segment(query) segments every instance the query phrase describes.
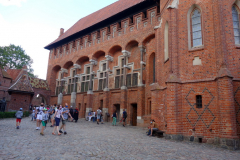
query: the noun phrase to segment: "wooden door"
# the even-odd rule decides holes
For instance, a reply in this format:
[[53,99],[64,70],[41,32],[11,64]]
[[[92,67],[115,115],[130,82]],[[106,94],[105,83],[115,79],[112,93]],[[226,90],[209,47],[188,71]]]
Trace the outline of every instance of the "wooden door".
[[132,126],[137,126],[137,104],[132,104]]

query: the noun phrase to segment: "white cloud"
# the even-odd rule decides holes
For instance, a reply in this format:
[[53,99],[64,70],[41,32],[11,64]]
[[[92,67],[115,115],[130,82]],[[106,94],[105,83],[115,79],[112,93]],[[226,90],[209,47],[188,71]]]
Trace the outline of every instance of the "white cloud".
[[0,4],[4,5],[2,6],[7,6],[14,5],[20,7],[21,7],[22,2],[26,2],[28,0],[0,0]]

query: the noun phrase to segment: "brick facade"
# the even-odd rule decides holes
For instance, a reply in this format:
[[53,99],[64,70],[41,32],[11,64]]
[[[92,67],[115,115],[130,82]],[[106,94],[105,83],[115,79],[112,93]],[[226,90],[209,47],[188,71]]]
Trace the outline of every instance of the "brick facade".
[[[61,87],[61,82],[64,86],[62,104],[71,102],[71,94],[67,94],[69,79],[73,80],[72,72],[75,71],[78,79],[75,104],[80,110],[79,116],[83,118],[89,110],[96,110],[100,107],[111,115],[115,109],[119,110],[126,109],[129,115],[127,120],[130,125],[146,126],[151,118],[156,121],[160,129],[166,132],[166,138],[182,140],[187,139],[194,133],[195,140],[215,144],[234,149],[238,147],[238,142],[240,134],[240,62],[240,45],[234,43],[232,8],[233,4],[240,5],[239,0],[206,0],[202,1],[194,0],[161,0],[155,5],[124,19],[118,19],[121,24],[121,29],[118,23],[105,23],[110,27],[99,28],[99,32],[92,31],[89,35],[83,35],[76,38],[68,39],[68,42],[56,41],[45,48],[50,49],[47,78],[51,91],[51,104],[57,103],[58,97],[55,86]],[[191,19],[192,11],[197,8],[201,14],[201,30],[202,46],[192,47]],[[87,77],[87,68],[90,66],[95,74],[93,80],[93,92],[81,92],[81,86]],[[99,90],[100,80],[103,72],[103,63],[109,63],[109,73],[106,69],[107,87]],[[201,107],[197,107],[196,97],[202,97]],[[121,77],[126,81],[116,88],[116,84]],[[125,87],[131,82],[127,79],[132,75],[132,86]],[[133,73],[137,74],[137,85],[135,85]],[[113,59],[107,62],[105,56],[110,55]],[[75,64],[81,65],[81,69],[73,69]],[[168,25],[168,38],[164,38],[166,29]],[[98,63],[91,65],[90,60],[94,60]],[[64,34],[70,34],[71,28]],[[117,3],[125,2],[127,0],[121,0]],[[125,55],[126,62],[122,61]],[[168,58],[165,57],[168,51]],[[166,41],[168,46],[166,51]]]

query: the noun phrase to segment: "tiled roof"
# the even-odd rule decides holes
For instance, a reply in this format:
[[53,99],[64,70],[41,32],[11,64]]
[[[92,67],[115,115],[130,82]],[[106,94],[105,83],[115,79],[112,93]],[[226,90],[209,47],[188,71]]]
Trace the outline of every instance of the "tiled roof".
[[34,93],[33,89],[32,88],[28,78],[28,74],[26,73],[24,74],[22,74],[17,80],[9,89],[10,91],[17,92],[21,91],[22,92]]
[[2,74],[4,78],[7,78],[12,79],[12,78],[6,71],[2,70]]
[[22,70],[23,69],[8,69],[7,72],[9,76],[10,74],[10,76],[13,80],[17,80],[16,79],[19,75]]
[[49,87],[47,81],[45,80],[40,79],[36,78],[29,77],[30,85],[31,83],[32,88],[36,88],[40,89],[49,90]]
[[47,47],[74,34],[87,28],[96,24],[113,16],[125,10],[142,2],[146,0],[120,0],[106,7],[91,14],[81,19],[76,23],[62,35],[54,41],[48,45],[45,47]]

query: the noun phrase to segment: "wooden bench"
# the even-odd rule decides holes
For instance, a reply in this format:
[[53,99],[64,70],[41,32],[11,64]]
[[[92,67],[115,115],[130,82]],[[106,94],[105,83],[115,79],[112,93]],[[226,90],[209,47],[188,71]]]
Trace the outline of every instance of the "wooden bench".
[[159,130],[156,131],[153,131],[153,135],[158,137],[159,138],[163,138],[165,136],[163,134],[166,132]]

